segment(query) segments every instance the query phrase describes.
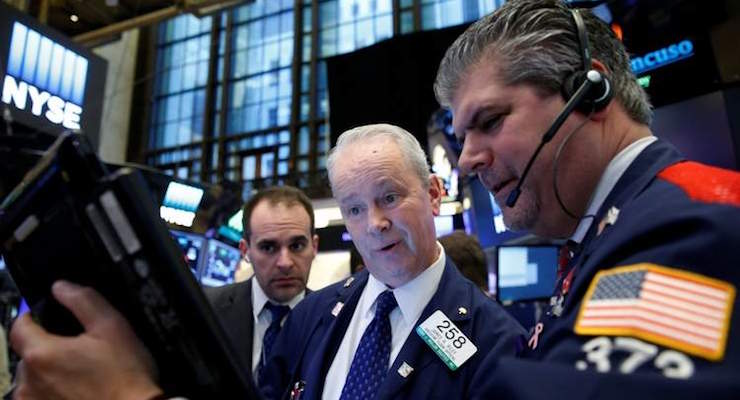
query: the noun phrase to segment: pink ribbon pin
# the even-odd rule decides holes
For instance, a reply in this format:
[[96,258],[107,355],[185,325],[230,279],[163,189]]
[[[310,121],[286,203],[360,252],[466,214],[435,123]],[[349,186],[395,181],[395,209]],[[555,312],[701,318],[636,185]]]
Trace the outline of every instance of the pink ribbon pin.
[[539,336],[542,332],[544,328],[543,322],[542,324],[541,322],[536,324],[534,331],[528,342],[528,346],[533,350],[537,348]]

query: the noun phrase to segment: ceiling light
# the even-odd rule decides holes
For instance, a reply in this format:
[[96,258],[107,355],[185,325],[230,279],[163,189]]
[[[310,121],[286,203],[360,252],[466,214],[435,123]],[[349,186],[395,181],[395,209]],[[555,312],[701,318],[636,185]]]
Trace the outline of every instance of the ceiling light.
[[73,22],[78,22],[79,19],[77,15],[73,14],[71,15],[70,16],[70,20]]

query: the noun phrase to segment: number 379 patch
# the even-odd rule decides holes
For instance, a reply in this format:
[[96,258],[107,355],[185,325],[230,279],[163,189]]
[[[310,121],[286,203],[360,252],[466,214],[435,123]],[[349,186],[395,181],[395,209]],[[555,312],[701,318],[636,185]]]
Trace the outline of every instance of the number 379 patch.
[[441,311],[437,309],[432,315],[416,328],[417,333],[433,350],[452,371],[456,370],[474,354],[477,352],[477,348],[447,316]]

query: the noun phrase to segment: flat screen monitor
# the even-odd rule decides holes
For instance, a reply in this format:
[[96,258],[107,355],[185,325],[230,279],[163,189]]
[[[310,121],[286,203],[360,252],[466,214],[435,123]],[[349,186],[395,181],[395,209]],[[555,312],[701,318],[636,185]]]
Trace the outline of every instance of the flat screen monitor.
[[235,282],[235,273],[241,257],[239,250],[220,241],[213,239],[208,239],[206,250],[201,271],[201,283],[205,286],[221,286]]
[[199,267],[205,243],[205,238],[201,235],[174,230],[170,230],[171,234],[182,250],[185,259],[191,271],[198,280],[199,275]]
[[543,299],[550,297],[554,291],[556,281],[559,247],[554,245],[531,245],[527,246],[498,246],[497,251],[497,296],[500,302],[512,302]]

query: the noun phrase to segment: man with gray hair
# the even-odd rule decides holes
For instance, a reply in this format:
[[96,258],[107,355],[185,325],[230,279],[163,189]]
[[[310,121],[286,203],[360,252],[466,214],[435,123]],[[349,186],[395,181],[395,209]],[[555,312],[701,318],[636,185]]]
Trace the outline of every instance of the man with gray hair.
[[469,27],[449,48],[439,68],[435,88],[440,103],[452,109],[455,133],[464,146],[458,163],[463,173],[475,172],[501,206],[505,223],[513,229],[527,230],[546,238],[569,239],[550,307],[531,331],[524,359],[492,360],[486,392],[517,398],[643,398],[695,398],[699,392],[717,398],[736,397],[739,390],[740,347],[736,340],[739,329],[735,291],[740,278],[736,255],[740,237],[740,174],[685,160],[670,144],[653,136],[649,126],[652,117],[650,104],[631,71],[627,51],[607,26],[589,11],[571,9],[557,0],[513,0]]
[[394,125],[378,124],[359,127],[343,133],[328,158],[327,166],[332,189],[354,243],[365,262],[366,269],[341,282],[308,296],[293,312],[285,324],[268,365],[268,372],[261,386],[267,398],[280,398],[287,388],[292,396],[304,399],[380,399],[475,398],[489,374],[480,363],[487,357],[514,355],[523,330],[498,304],[490,300],[471,282],[462,276],[436,240],[434,218],[438,214],[442,192],[439,181],[429,171],[424,151],[410,133]]

